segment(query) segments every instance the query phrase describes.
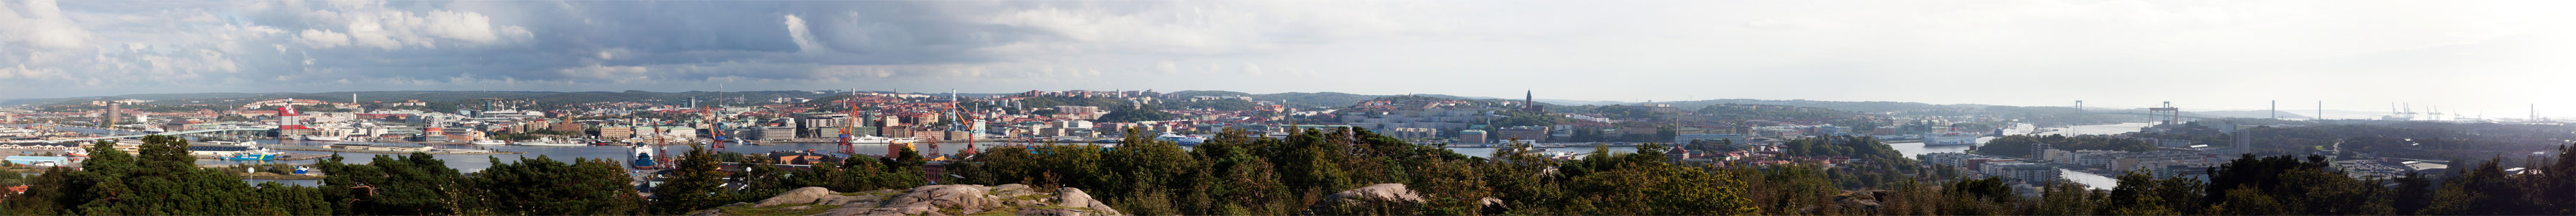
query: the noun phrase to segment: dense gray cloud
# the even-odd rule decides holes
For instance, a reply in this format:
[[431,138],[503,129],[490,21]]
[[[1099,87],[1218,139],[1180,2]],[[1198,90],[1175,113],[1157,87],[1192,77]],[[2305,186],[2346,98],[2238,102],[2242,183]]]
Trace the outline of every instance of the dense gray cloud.
[[1079,89],[1204,89],[1258,92],[1333,91],[1379,94],[1424,93],[1507,96],[1531,89],[1548,98],[1637,101],[1736,98],[1905,101],[2045,105],[2080,99],[2108,106],[2146,106],[2162,101],[2218,108],[2260,108],[2262,100],[2333,101],[2332,106],[2366,109],[2390,101],[2507,111],[2527,103],[2576,108],[2576,103],[2538,100],[2568,91],[2576,48],[2576,15],[2550,10],[2570,3],[2551,1],[2354,2],[2350,1],[1755,1],[585,1],[320,0],[316,1],[92,1],[0,0],[0,93],[0,98],[68,97],[134,93],[392,90],[606,90],[958,89],[976,92]]

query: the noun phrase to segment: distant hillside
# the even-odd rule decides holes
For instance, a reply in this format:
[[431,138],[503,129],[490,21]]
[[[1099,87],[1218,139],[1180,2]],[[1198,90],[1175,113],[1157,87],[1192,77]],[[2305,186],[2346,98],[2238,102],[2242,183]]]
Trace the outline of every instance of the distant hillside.
[[[2187,112],[2190,114],[2195,114],[2203,116],[2225,117],[2236,118],[2272,118],[2272,115],[2266,113],[2274,113],[2269,110],[2226,110],[2224,111],[2211,111]],[[2284,119],[2307,119],[2311,117],[2287,111],[2277,112],[2279,118]]]
[[1728,103],[1743,104],[1785,105],[1786,106],[1813,107],[1847,111],[1870,112],[1881,112],[1941,108],[1978,107],[1986,107],[1990,105],[1964,104],[1940,105],[1912,102],[1866,101],[1855,102],[1849,101],[1782,100],[1740,99],[1715,99],[1711,100],[1665,102],[1654,102],[1658,104],[1666,104],[1682,108],[1695,108]]
[[1574,100],[1552,99],[1534,99],[1538,103],[1558,105],[1571,106],[1598,105],[1632,104],[1635,102],[1607,101],[1596,101]]

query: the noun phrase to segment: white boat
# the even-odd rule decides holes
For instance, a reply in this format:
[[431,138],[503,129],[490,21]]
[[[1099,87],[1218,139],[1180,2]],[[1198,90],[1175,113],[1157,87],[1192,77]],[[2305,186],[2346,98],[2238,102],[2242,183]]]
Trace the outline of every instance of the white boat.
[[516,142],[512,145],[529,146],[587,146],[587,144],[563,142],[558,142],[548,138],[539,138],[541,139],[528,140]]
[[493,140],[487,139],[485,140],[478,140],[470,142],[468,144],[481,145],[504,145],[509,143],[499,140]]
[[851,138],[851,142],[855,144],[910,144],[916,142],[916,140],[911,138],[896,138],[872,136],[861,136],[857,137]]
[[307,135],[302,137],[304,140],[313,141],[342,141],[344,137],[336,136],[319,136]]
[[1972,145],[1976,144],[1976,140],[1979,136],[1976,134],[1965,133],[1953,130],[1945,132],[1927,134],[1922,137],[1923,145],[1930,146]]
[[255,148],[250,150],[227,154],[223,156],[223,160],[248,161],[266,161],[275,160],[281,158],[282,154],[263,148]]
[[1170,133],[1165,133],[1158,136],[1156,139],[1164,141],[1169,141],[1174,142],[1181,146],[1195,146],[1204,142],[1205,138],[1200,136],[1192,135],[1182,135]]
[[629,148],[632,152],[630,155],[630,166],[640,168],[655,167],[657,163],[653,147],[649,145],[636,145]]

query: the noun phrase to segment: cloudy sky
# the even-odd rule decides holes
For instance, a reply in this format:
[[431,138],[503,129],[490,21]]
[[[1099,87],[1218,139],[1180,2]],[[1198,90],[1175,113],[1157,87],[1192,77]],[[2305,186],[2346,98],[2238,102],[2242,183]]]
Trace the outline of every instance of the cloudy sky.
[[1532,89],[1543,98],[1630,101],[1733,98],[1898,101],[2060,106],[2082,99],[2094,106],[2141,107],[2171,100],[2188,109],[2260,109],[2273,99],[2303,110],[2324,99],[2331,109],[2378,110],[2398,101],[2501,116],[2521,116],[2534,103],[2546,113],[2576,114],[2569,83],[2576,77],[2576,14],[2564,11],[2576,2],[2364,1],[1157,1],[649,1],[371,0],[271,1],[0,0],[0,98],[95,96],[136,93],[403,90],[677,91],[837,89],[992,92],[1084,89],[1227,90],[1260,93],[1329,91],[1374,94],[1430,93],[1511,98]]

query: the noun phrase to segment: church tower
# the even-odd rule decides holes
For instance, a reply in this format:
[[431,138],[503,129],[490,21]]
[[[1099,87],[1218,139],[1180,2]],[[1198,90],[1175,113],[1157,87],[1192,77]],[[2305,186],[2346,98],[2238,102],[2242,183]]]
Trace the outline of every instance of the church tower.
[[1525,96],[1522,110],[1535,113],[1544,113],[1543,107],[1539,105],[1534,102],[1534,90],[1525,92]]

